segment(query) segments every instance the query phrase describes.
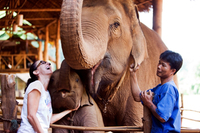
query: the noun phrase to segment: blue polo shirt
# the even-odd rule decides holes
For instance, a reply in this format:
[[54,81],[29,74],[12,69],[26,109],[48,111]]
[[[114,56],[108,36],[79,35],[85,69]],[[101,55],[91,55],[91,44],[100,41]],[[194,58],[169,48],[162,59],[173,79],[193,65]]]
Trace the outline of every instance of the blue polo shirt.
[[177,133],[175,132],[179,133],[181,128],[181,118],[179,104],[179,93],[175,84],[174,81],[170,81],[172,82],[168,82],[162,85],[160,84],[154,88],[150,90],[155,93],[154,94],[153,102],[157,107],[156,111],[159,116],[163,118],[166,122],[162,123],[154,116],[152,114],[152,126],[151,133],[168,133],[170,132]]

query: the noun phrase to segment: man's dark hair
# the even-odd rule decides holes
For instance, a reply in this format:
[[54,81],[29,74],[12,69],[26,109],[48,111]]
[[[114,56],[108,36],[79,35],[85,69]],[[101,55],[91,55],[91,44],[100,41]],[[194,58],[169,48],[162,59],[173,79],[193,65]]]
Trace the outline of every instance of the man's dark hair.
[[180,54],[169,50],[167,50],[160,55],[160,59],[166,61],[167,63],[168,61],[171,67],[171,69],[175,69],[176,71],[174,74],[174,75],[178,72],[182,65],[183,61],[183,60]]

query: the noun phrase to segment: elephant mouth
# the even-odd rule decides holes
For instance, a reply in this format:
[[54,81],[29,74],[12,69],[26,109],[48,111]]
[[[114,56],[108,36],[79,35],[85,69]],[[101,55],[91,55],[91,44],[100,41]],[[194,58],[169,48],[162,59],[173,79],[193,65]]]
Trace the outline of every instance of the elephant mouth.
[[101,63],[102,61],[101,59],[91,70],[91,76],[92,74],[91,79],[91,84],[94,89],[95,84],[94,77],[95,72]]
[[59,90],[60,95],[61,93],[62,98],[66,98],[68,93],[70,93],[70,91],[65,89],[60,89],[62,90]]

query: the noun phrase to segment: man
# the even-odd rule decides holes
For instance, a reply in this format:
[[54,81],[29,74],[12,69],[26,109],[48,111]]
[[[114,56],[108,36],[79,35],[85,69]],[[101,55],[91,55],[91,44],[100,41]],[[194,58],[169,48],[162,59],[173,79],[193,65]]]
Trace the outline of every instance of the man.
[[139,102],[141,101],[144,105],[148,107],[152,114],[152,124],[151,133],[156,133],[180,132],[181,124],[181,120],[179,104],[179,93],[177,88],[173,80],[174,75],[178,72],[182,65],[183,60],[180,54],[167,50],[160,55],[160,59],[157,68],[157,75],[160,79],[161,83],[152,89],[142,92],[139,87],[137,81],[136,72],[139,67],[139,64],[135,69],[133,68],[134,64],[131,64],[130,68],[131,84],[132,95],[133,95],[135,101]]

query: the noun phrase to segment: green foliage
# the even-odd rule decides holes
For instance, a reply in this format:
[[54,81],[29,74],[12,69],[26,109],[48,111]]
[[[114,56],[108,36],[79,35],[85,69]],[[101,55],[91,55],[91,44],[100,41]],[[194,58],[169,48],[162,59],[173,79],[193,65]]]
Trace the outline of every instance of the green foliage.
[[200,83],[195,83],[197,84],[193,84],[191,87],[191,90],[193,94],[200,94]]
[[180,93],[187,95],[196,94],[194,95],[199,94],[200,94],[200,61],[194,60],[186,60],[185,58],[184,63],[182,67],[178,73],[179,90]]
[[195,81],[192,85],[191,87],[191,91],[195,94],[200,94],[200,62],[197,66],[195,73]]

